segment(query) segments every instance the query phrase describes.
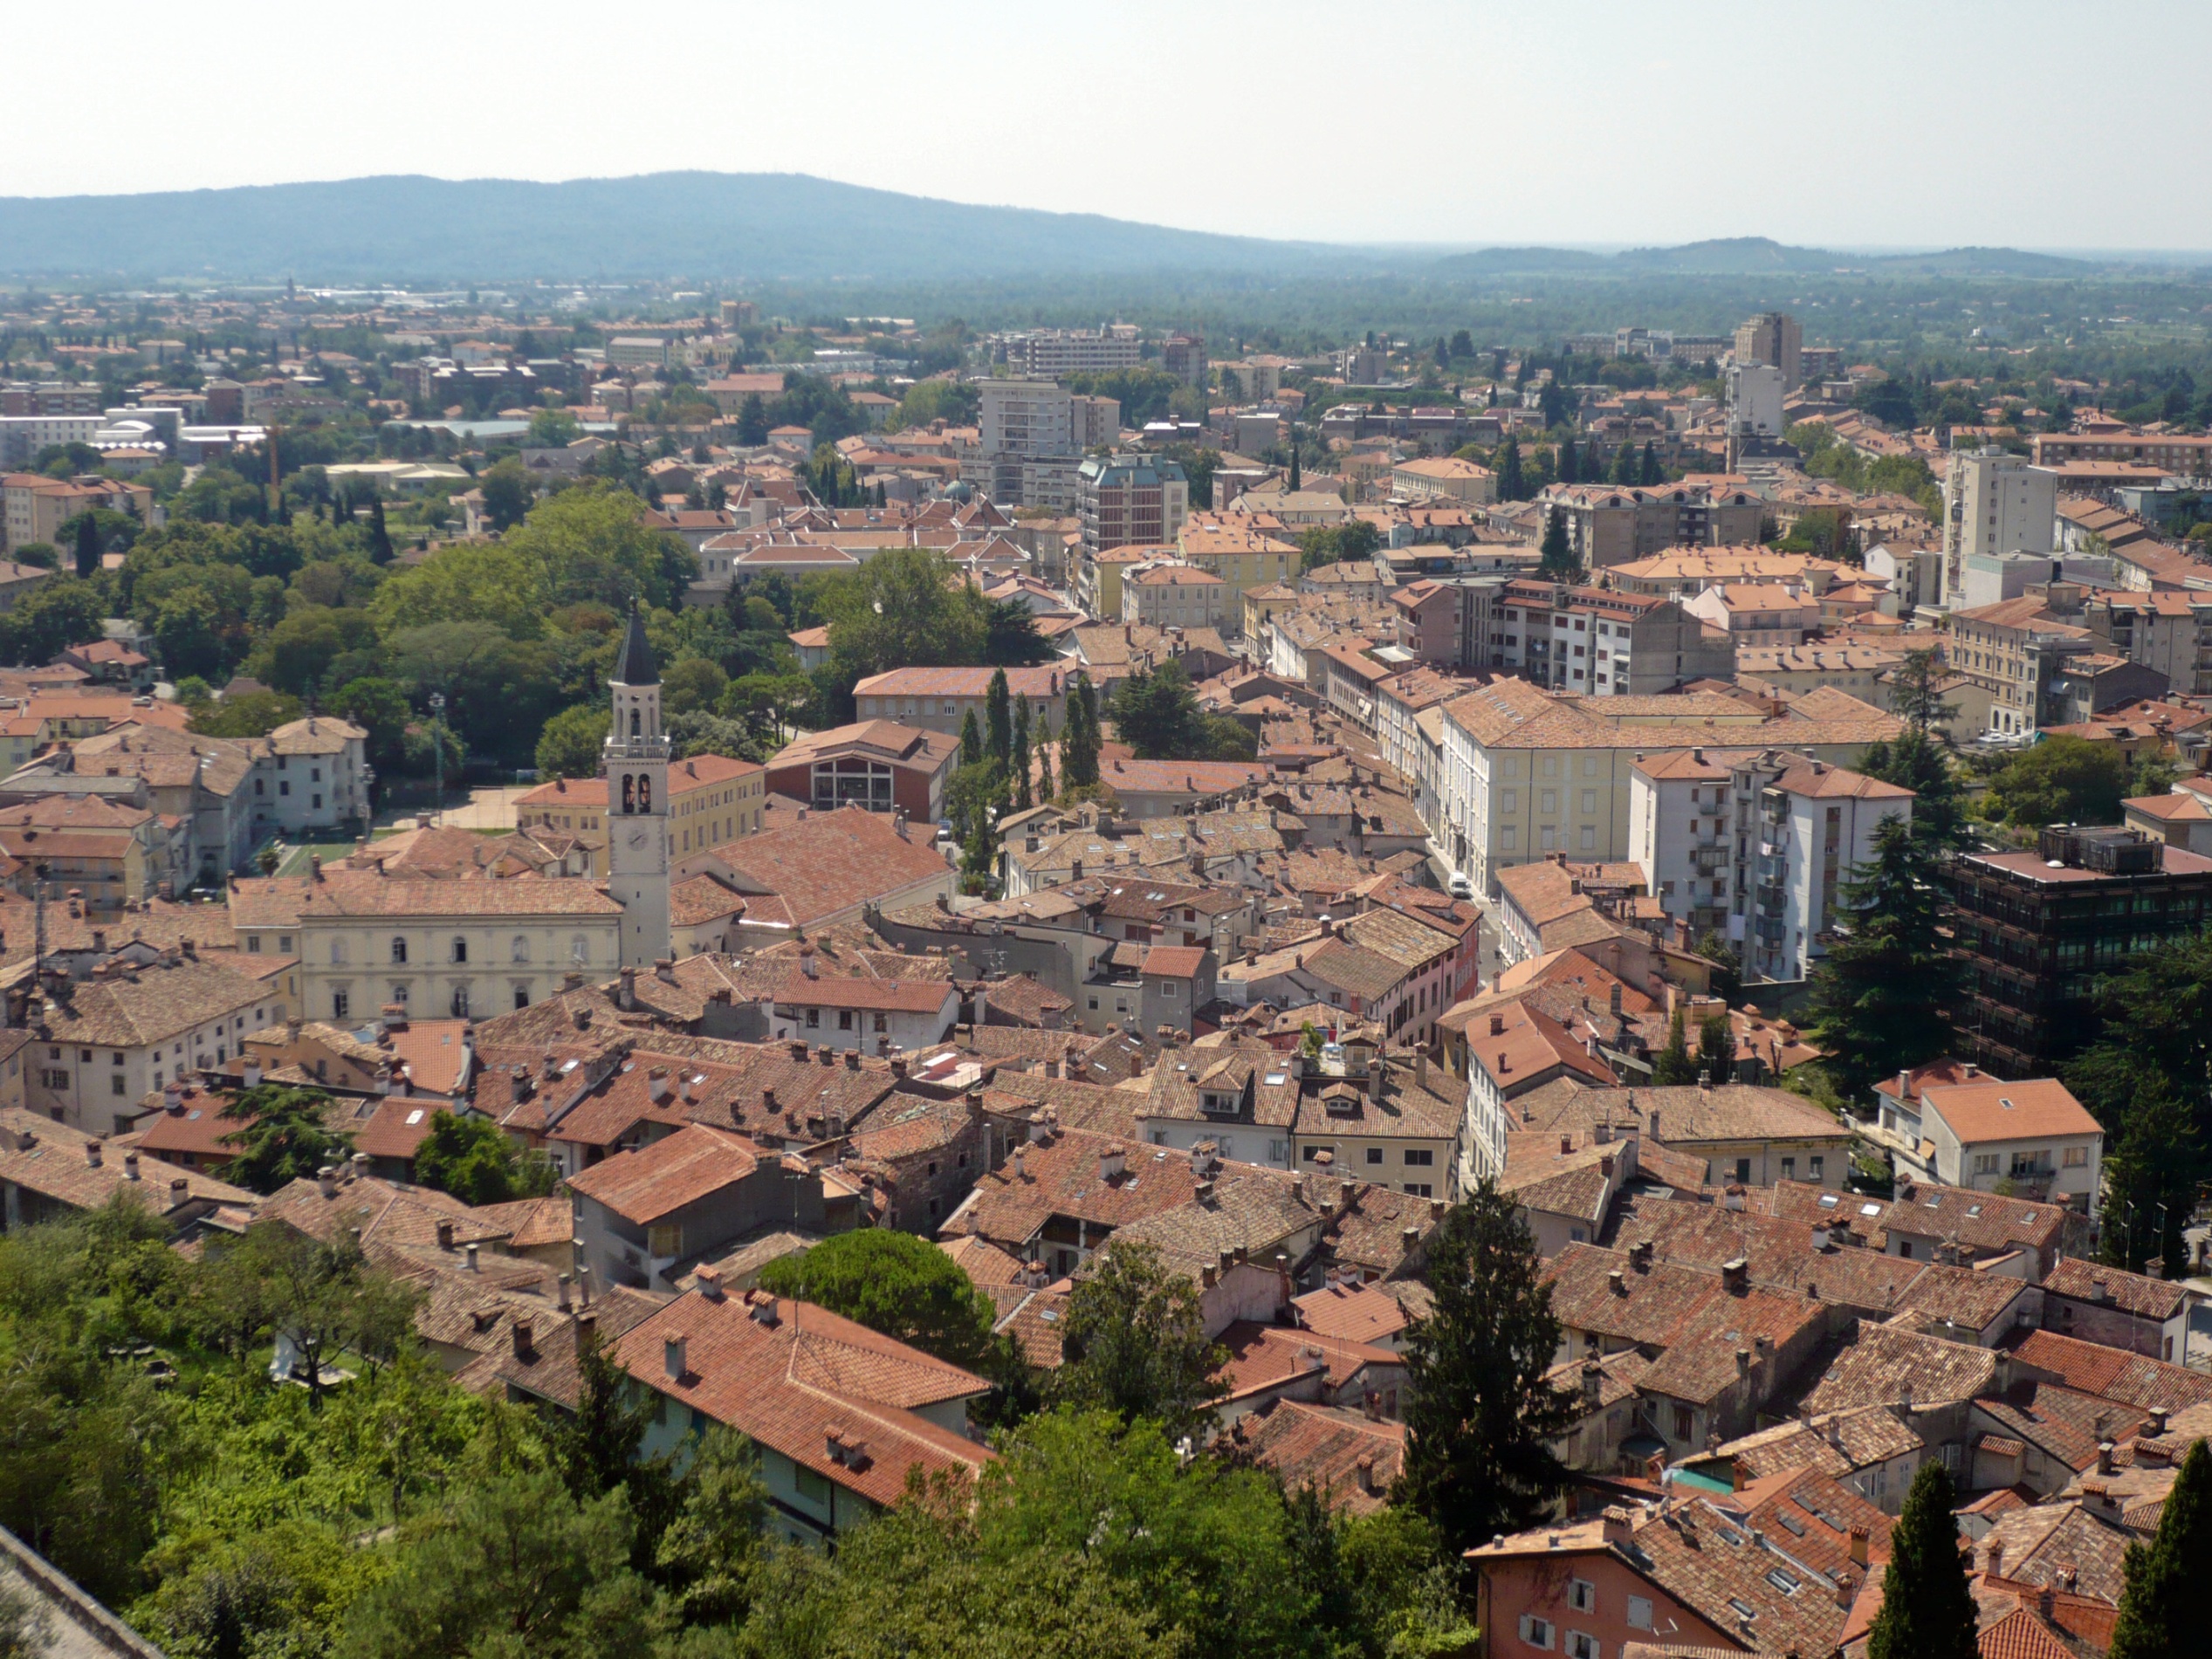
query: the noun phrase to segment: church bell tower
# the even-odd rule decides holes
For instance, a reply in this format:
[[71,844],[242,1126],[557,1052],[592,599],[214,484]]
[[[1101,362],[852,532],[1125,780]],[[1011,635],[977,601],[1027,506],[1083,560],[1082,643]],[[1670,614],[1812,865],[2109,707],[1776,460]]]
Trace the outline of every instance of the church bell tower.
[[660,680],[642,614],[633,601],[627,633],[612,676],[612,728],[603,745],[602,769],[608,782],[608,892],[622,906],[619,965],[649,972],[656,961],[671,954],[671,869],[668,790],[670,744],[662,728]]

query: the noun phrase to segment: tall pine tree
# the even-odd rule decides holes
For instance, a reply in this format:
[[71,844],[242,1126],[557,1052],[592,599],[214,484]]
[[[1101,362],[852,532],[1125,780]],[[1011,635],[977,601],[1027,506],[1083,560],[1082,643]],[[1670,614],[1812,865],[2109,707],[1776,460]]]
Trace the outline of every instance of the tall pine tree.
[[1903,819],[1891,817],[1876,827],[1872,860],[1844,883],[1836,922],[1840,936],[1810,977],[1812,1039],[1830,1055],[1824,1064],[1846,1100],[1860,1101],[1876,1080],[1934,1058],[1948,1048],[1952,1034],[1944,1011],[1953,999],[1957,974],[1937,932],[1944,910],[1935,854]]
[[78,515],[74,538],[74,568],[78,578],[89,580],[99,573],[100,567],[101,550],[100,535],[96,521],[92,511],[88,511]]
[[964,765],[978,764],[985,758],[983,739],[975,709],[971,705],[965,715],[961,732],[961,761]]
[[2204,1652],[2203,1611],[2195,1600],[2212,1581],[2212,1450],[2202,1439],[2192,1443],[2165,1501],[2158,1531],[2149,1544],[2130,1543],[2125,1555],[2124,1586],[2107,1659],[2187,1659]]
[[1960,1552],[1953,1484],[1942,1464],[1932,1459],[1921,1464],[1891,1537],[1892,1553],[1883,1586],[1883,1602],[1869,1633],[1869,1659],[1978,1659],[1976,1610]]
[[1663,473],[1657,456],[1654,442],[1647,440],[1643,449],[1638,483],[1643,486],[1655,486],[1663,481]]
[[1511,1200],[1486,1183],[1467,1201],[1448,1210],[1428,1243],[1429,1280],[1436,1289],[1432,1306],[1408,1333],[1407,1443],[1395,1501],[1406,1504],[1436,1525],[1452,1554],[1536,1523],[1563,1484],[1566,1471],[1549,1447],[1580,1415],[1573,1398],[1547,1381],[1562,1333],[1532,1238]]

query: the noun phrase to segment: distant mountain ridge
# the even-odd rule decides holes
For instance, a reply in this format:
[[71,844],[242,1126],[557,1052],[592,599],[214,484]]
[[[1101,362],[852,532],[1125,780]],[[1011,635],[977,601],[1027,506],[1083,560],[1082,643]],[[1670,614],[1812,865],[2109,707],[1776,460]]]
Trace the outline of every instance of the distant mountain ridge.
[[917,279],[1147,270],[1244,271],[1376,263],[1348,249],[1180,230],[1107,217],[959,203],[850,185],[801,175],[685,172],[546,183],[503,180],[450,181],[413,175],[117,196],[0,197],[0,269],[18,276],[294,277],[305,283],[438,278],[583,280],[648,277]]
[[1538,247],[1491,248],[1457,255],[1226,236],[1105,217],[958,202],[856,186],[802,175],[672,172],[554,182],[386,175],[340,181],[122,195],[0,198],[0,272],[17,278],[298,280],[307,284],[436,280],[620,280],[641,278],[927,281],[1171,271],[1256,275],[1401,271],[1451,277],[1522,273],[1746,276],[1858,271],[1896,275],[2068,276],[2098,270],[2092,262],[2003,249],[1965,248],[1924,255],[1856,256],[1742,237],[1607,254]]
[[1961,248],[1923,254],[1867,255],[1794,246],[1761,237],[1707,239],[1677,246],[1630,249],[1612,255],[1536,247],[1482,250],[1440,260],[1440,266],[1470,274],[1521,272],[1628,274],[1642,271],[1675,275],[1728,276],[1864,271],[1871,274],[2030,277],[2085,275],[2101,268],[2092,261],[2002,248]]

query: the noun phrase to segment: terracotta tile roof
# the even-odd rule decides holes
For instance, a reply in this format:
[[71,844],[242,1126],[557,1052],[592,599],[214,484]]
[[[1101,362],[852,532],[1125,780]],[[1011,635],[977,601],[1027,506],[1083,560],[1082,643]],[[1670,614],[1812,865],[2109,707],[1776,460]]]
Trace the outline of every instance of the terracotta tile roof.
[[1300,1326],[1320,1335],[1373,1345],[1382,1345],[1405,1329],[1425,1310],[1429,1299],[1412,1280],[1394,1285],[1375,1284],[1358,1285],[1332,1284],[1291,1299]]
[[359,1230],[364,1247],[438,1249],[440,1223],[450,1224],[455,1247],[501,1242],[510,1236],[510,1225],[436,1189],[376,1178],[350,1165],[342,1168],[333,1191],[326,1196],[316,1179],[299,1179],[260,1202],[258,1221],[281,1222],[326,1243],[334,1242],[348,1231]]
[[1227,1356],[1216,1375],[1228,1385],[1227,1402],[1273,1389],[1316,1369],[1324,1372],[1328,1389],[1333,1394],[1351,1385],[1364,1371],[1375,1368],[1395,1376],[1406,1362],[1391,1349],[1312,1333],[1240,1320],[1223,1329],[1219,1340]]
[[889,819],[855,806],[835,812],[814,813],[786,828],[764,831],[713,850],[713,857],[730,870],[732,884],[746,894],[773,895],[780,900],[791,923],[800,927],[949,874],[945,860],[927,843],[902,837]]
[[144,968],[73,984],[64,1001],[49,996],[35,1016],[43,1039],[49,1032],[53,1042],[129,1049],[162,1043],[221,1021],[246,1018],[250,1011],[267,1004],[276,993],[268,986],[219,961],[182,956],[166,957]]
[[2098,1518],[2078,1502],[2057,1502],[2016,1509],[2001,1516],[1980,1542],[1984,1553],[1993,1546],[1998,1550],[2005,1579],[2026,1586],[2073,1590],[2116,1606],[2124,1584],[2123,1561],[2130,1534],[2119,1525]]
[[382,916],[407,917],[553,916],[619,917],[622,907],[600,887],[584,879],[520,875],[498,880],[440,880],[384,875],[372,871],[327,868],[306,885],[299,912],[302,920]]
[[2188,1302],[2191,1294],[2185,1285],[2113,1269],[2077,1258],[2064,1260],[2052,1267],[2044,1279],[2045,1292],[2088,1303],[2107,1304],[2135,1316],[2163,1322],[2175,1318]]
[[[983,1394],[987,1382],[821,1308],[748,1293],[710,1299],[694,1290],[649,1316],[615,1341],[613,1356],[640,1382],[738,1430],[823,1478],[888,1508],[904,1493],[910,1471],[973,1475],[994,1457],[986,1448],[919,1415],[917,1408]],[[670,1343],[682,1340],[683,1375],[668,1375]]]
[[1973,1399],[1987,1392],[1996,1374],[1996,1355],[1987,1349],[1893,1327],[1862,1324],[1855,1343],[1842,1351],[1803,1402],[1815,1415],[1865,1405],[1943,1404]]
[[1964,1144],[2100,1134],[2102,1128],[2058,1080],[2047,1078],[2011,1082],[1989,1079],[1945,1087],[1924,1087],[1920,1094],[1925,1106],[1939,1114]]
[[1711,1461],[1730,1460],[1747,1480],[1755,1480],[1802,1468],[1817,1468],[1833,1478],[1908,1456],[1924,1448],[1925,1442],[1886,1406],[1874,1405],[1783,1423],[1722,1444],[1707,1456]]
[[751,1176],[759,1165],[762,1154],[754,1144],[727,1132],[694,1124],[638,1149],[609,1157],[570,1179],[569,1189],[635,1224],[646,1224]]
[[2212,1379],[2199,1372],[2039,1328],[2030,1332],[2009,1349],[2017,1363],[2051,1375],[2069,1388],[2143,1410],[2160,1406],[2174,1412],[2212,1400]]
[[774,997],[779,1005],[938,1014],[958,1008],[958,992],[950,982],[932,979],[880,979],[851,976],[811,977],[794,972],[786,978]]
[[[100,1139],[23,1108],[0,1108],[0,1180],[52,1203],[79,1210],[92,1210],[120,1197],[164,1217],[187,1203],[251,1208],[258,1202],[252,1192],[120,1145],[110,1150]],[[100,1148],[100,1163],[93,1163],[87,1148]]]
[[1233,1425],[1233,1436],[1256,1464],[1274,1470],[1289,1491],[1312,1485],[1330,1506],[1364,1515],[1382,1507],[1403,1463],[1406,1428],[1401,1421],[1370,1418],[1359,1411],[1285,1399],[1261,1411],[1247,1414]]
[[532,1248],[567,1244],[574,1233],[573,1208],[563,1196],[523,1199],[477,1207],[477,1212],[490,1224],[509,1228],[508,1246],[519,1251]]

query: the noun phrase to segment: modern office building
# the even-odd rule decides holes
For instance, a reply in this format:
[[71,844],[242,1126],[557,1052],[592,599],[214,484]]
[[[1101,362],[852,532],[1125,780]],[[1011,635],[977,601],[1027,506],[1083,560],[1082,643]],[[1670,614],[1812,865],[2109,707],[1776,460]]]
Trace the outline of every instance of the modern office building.
[[2167,846],[2136,830],[2057,825],[2044,830],[2037,851],[1962,854],[1950,867],[1949,881],[1956,913],[1952,930],[1964,978],[1954,1021],[1959,1054],[2005,1078],[2047,1076],[2093,1032],[2092,990],[2098,977],[2116,972],[2131,956],[2167,939],[2197,932],[2204,926],[2212,894],[2212,859]]

